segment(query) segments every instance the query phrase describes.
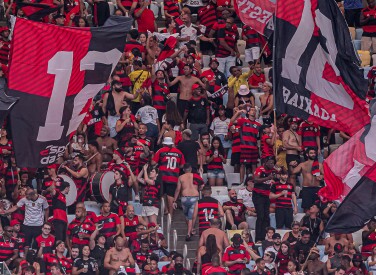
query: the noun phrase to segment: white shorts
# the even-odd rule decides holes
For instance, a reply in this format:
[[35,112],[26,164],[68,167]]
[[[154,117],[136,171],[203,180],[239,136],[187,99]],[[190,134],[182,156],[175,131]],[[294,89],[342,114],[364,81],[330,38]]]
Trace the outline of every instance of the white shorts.
[[254,48],[245,49],[245,62],[247,63],[251,61],[253,62],[254,61],[258,60],[260,56],[260,47],[252,47]]
[[151,216],[154,215],[158,216],[159,210],[159,209],[153,206],[143,206],[142,211],[142,216],[145,217]]

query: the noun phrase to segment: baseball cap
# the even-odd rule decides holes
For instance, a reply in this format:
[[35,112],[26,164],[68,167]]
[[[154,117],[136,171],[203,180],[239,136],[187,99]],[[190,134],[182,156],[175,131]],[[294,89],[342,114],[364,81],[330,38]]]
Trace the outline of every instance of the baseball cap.
[[334,246],[334,250],[337,254],[338,253],[343,251],[343,245],[339,243],[336,243]]
[[232,244],[239,245],[243,243],[243,240],[240,234],[236,233],[237,234],[234,234],[232,238],[231,237],[231,241],[234,243]]
[[363,260],[362,255],[359,253],[355,253],[357,254],[354,254],[352,259],[354,263],[355,262],[362,262]]
[[12,226],[14,226],[18,224],[19,226],[21,224],[19,220],[15,219],[13,219],[12,221],[11,219],[10,226],[14,227]]
[[200,88],[200,85],[198,84],[193,84],[192,86],[192,90],[194,90]]
[[212,58],[210,61],[210,62],[209,66],[212,62],[216,62],[217,64],[218,65],[219,65],[219,61],[215,58]]
[[218,109],[221,110],[225,110],[226,109],[224,105],[219,105]]

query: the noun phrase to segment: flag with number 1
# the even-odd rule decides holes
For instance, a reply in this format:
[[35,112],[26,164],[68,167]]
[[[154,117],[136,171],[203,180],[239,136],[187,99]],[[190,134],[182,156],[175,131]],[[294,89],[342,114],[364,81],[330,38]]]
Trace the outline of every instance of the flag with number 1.
[[63,27],[17,18],[14,25],[9,70],[9,95],[20,98],[11,113],[11,124],[17,164],[21,167],[42,167],[55,162],[64,153],[70,133],[76,130],[85,115],[84,108],[87,102],[97,94],[105,84],[121,57],[126,41],[126,36],[132,25],[132,19],[124,18],[120,22],[117,18],[109,17],[110,25],[97,28],[79,28]]

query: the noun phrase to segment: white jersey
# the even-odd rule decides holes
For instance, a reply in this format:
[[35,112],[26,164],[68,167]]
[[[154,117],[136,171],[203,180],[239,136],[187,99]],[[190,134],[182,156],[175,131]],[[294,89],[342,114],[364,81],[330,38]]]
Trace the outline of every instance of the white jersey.
[[231,119],[227,118],[223,121],[218,117],[215,117],[211,125],[210,130],[213,130],[214,132],[214,136],[223,135],[227,135],[228,131],[228,125],[230,124],[230,120]]
[[17,206],[20,208],[25,205],[25,214],[24,223],[22,224],[29,226],[42,226],[44,222],[44,210],[48,208],[49,206],[45,197],[39,195],[37,199],[35,201],[31,200],[26,199],[28,198],[23,198],[18,201]]
[[255,208],[252,200],[252,191],[249,191],[245,188],[243,188],[239,190],[237,195],[238,199],[239,199],[243,200],[243,204],[247,207]]

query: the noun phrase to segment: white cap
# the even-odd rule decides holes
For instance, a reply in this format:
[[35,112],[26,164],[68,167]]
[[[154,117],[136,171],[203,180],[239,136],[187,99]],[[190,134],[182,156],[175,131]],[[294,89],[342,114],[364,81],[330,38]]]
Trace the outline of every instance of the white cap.
[[165,137],[162,143],[162,144],[167,145],[174,145],[174,143],[171,137]]
[[243,96],[248,95],[250,91],[249,90],[247,86],[245,85],[240,85],[238,93],[239,93],[239,95]]

